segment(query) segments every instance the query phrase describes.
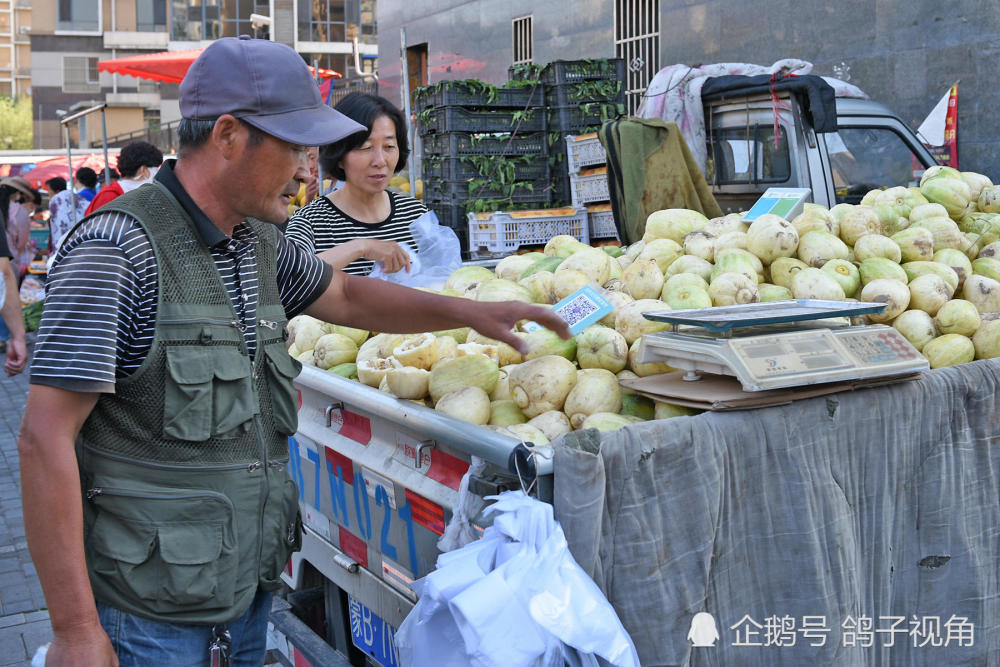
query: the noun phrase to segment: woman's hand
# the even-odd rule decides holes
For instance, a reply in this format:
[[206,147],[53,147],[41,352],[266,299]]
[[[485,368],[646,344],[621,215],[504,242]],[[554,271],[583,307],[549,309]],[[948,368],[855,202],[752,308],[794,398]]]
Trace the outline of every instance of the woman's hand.
[[410,258],[407,252],[396,242],[373,239],[365,239],[361,257],[365,259],[381,262],[386,273],[395,273],[405,268],[408,274],[410,270]]

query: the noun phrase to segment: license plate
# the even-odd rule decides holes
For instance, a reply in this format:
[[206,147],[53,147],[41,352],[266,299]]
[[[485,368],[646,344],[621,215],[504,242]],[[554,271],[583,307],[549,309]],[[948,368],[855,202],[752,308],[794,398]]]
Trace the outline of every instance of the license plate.
[[399,663],[397,650],[394,641],[394,637],[396,630],[354,597],[349,595],[348,599],[351,631],[353,644],[373,660],[383,667],[398,667]]

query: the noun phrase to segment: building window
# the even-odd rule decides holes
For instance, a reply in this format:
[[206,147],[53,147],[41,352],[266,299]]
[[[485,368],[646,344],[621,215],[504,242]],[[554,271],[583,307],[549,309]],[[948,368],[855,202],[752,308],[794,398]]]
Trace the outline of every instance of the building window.
[[298,0],[298,41],[333,42],[348,42],[356,38],[362,43],[375,43],[375,8],[372,0]]
[[100,92],[100,88],[97,57],[75,56],[63,56],[63,82],[62,91],[68,93],[79,93]]
[[526,64],[531,64],[533,57],[533,24],[532,15],[520,18],[514,19],[512,23],[513,27],[513,65]]
[[626,80],[625,84],[627,111],[631,114],[635,113],[641,102],[643,94],[651,79],[659,70],[660,32],[660,0],[615,0],[615,40],[617,57],[624,59],[626,70]]
[[250,13],[268,15],[267,4],[261,5],[253,0],[173,0],[172,9],[172,24],[171,39],[186,41],[212,40],[223,37],[235,37],[243,34],[252,35],[253,31],[250,21]]
[[58,0],[58,13],[57,30],[85,31],[99,31],[99,7],[98,0]]
[[143,121],[144,127],[150,130],[157,130],[160,126],[160,110],[157,108],[143,108]]
[[136,7],[137,30],[147,32],[159,32],[166,30],[166,12],[167,0],[137,0]]

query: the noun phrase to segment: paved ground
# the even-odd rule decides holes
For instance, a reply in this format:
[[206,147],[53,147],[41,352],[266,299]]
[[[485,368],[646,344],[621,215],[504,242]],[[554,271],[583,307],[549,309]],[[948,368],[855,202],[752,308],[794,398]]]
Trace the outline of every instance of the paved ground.
[[[36,649],[51,640],[51,629],[45,602],[38,579],[27,549],[22,513],[19,467],[16,439],[24,408],[28,387],[28,371],[14,378],[8,378],[0,370],[0,469],[0,666],[27,666]],[[29,344],[33,339],[33,335],[29,335]]]

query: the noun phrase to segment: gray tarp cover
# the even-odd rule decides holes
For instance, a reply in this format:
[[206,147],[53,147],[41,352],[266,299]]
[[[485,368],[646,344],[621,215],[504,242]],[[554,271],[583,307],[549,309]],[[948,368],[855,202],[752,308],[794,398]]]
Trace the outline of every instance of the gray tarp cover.
[[[1000,665],[1000,386],[1000,363],[994,359],[929,372],[919,381],[797,402],[788,406],[645,422],[595,438],[596,431],[570,433],[557,444],[554,464],[556,517],[563,525],[573,555],[607,595],[636,644],[643,665],[904,665]],[[720,637],[713,647],[694,647],[687,639],[693,615],[704,610],[714,616]]]

